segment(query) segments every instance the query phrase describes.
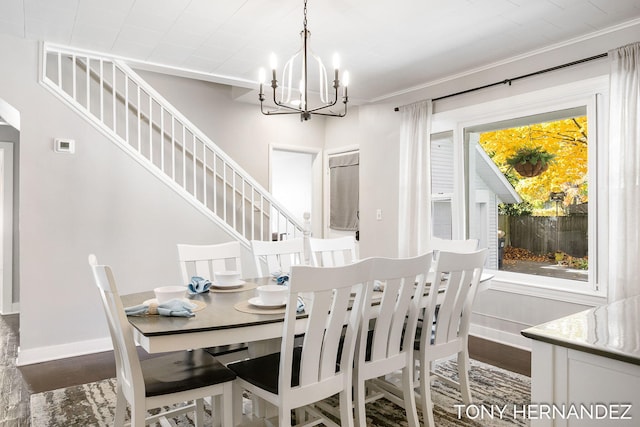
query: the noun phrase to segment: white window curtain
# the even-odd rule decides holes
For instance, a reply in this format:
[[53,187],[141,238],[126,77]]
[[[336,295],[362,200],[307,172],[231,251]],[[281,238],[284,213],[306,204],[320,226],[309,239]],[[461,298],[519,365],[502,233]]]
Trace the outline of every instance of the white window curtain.
[[399,168],[400,177],[399,182],[398,253],[400,257],[406,257],[415,256],[426,252],[429,246],[431,221],[431,206],[430,141],[432,106],[431,99],[401,108],[402,117],[399,152],[400,161]]
[[639,122],[640,112],[640,43],[634,43],[608,52],[611,66],[610,85],[609,152],[610,196],[609,251],[610,255],[608,292],[609,302],[640,294],[640,263],[638,259],[640,252],[640,126]]

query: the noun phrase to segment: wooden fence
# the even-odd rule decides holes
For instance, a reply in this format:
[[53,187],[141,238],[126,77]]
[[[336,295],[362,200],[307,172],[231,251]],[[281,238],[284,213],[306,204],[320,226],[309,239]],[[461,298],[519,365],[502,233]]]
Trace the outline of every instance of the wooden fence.
[[559,250],[575,257],[584,257],[588,255],[588,215],[573,215],[572,216],[550,217],[519,216],[500,216],[499,226],[506,234],[506,244],[515,247],[527,249],[536,254],[544,254],[553,253]]

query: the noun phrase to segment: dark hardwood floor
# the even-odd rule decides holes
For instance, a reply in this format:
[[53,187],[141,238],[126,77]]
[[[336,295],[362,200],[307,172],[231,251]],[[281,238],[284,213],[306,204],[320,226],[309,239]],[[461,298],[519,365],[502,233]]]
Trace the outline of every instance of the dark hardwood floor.
[[[21,372],[27,388],[32,393],[38,393],[44,391],[86,383],[115,376],[115,365],[112,352],[94,354],[70,358],[49,362],[20,367]],[[505,369],[525,375],[530,376],[530,352],[501,344],[470,336],[470,356],[474,359]],[[149,357],[143,350],[139,350],[140,358]]]
[[[2,352],[2,381],[0,413],[0,425],[29,426],[29,396],[36,393],[95,381],[115,377],[115,364],[112,352],[106,352],[23,366],[18,368],[15,364],[19,342],[19,315],[0,316],[0,335],[3,341]],[[530,353],[527,351],[475,337],[469,337],[470,356],[474,359],[525,375],[530,376],[531,364]],[[138,350],[141,358],[151,357],[142,350]]]
[[529,351],[506,345],[476,337],[470,335],[469,340],[469,347],[470,357],[476,360],[527,376],[531,376],[531,354]]

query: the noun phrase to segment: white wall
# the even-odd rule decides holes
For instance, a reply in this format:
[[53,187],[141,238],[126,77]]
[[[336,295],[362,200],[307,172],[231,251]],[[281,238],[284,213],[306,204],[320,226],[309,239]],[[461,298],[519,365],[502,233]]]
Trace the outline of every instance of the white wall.
[[[381,104],[361,107],[359,112],[360,158],[360,257],[381,256],[390,257],[397,256],[398,246],[397,232],[398,228],[398,194],[399,180],[398,167],[399,159],[398,144],[400,132],[400,115],[393,112],[393,105],[383,103]],[[382,219],[377,221],[376,212],[380,208],[382,212]]]

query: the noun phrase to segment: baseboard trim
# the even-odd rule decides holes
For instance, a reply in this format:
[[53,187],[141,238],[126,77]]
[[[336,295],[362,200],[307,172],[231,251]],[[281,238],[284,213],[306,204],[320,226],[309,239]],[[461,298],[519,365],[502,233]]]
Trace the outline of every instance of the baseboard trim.
[[470,335],[487,340],[528,351],[531,351],[530,339],[518,334],[518,335],[478,325],[471,324],[470,329]]
[[18,366],[23,366],[50,361],[72,357],[96,353],[113,350],[112,342],[110,338],[96,339],[72,343],[38,348],[26,350],[19,349],[16,364]]
[[6,315],[19,314],[20,310],[20,306],[19,302],[14,302],[9,305],[9,308],[5,311],[3,311],[1,307],[0,310],[0,315]]

